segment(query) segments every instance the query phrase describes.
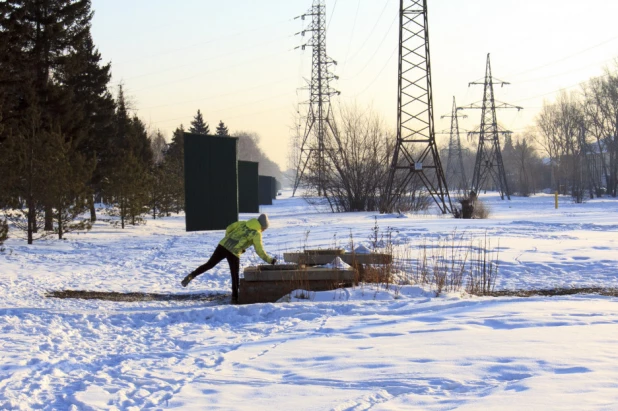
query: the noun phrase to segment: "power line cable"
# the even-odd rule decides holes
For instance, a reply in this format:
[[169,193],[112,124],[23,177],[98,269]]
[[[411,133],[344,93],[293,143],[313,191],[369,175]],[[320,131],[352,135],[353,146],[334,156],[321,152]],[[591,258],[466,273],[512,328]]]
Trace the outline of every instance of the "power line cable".
[[345,71],[345,70],[347,63],[347,56],[348,56],[351,44],[354,34],[357,20],[358,14],[360,7],[360,1],[362,0],[357,0],[357,6],[355,16],[353,22],[352,31],[351,31],[349,40],[348,45],[344,59],[344,63],[342,71],[342,76]]
[[214,56],[209,56],[208,58],[200,60],[185,64],[173,66],[168,68],[152,72],[146,73],[124,78],[115,82],[111,82],[111,84],[118,84],[123,81],[139,78],[162,73],[173,70],[190,66],[194,66],[200,63],[205,62],[209,62],[221,58],[243,52],[247,50],[252,50],[256,47],[274,43],[283,39],[292,37],[289,35],[284,36],[280,36],[272,40],[271,40],[240,49]]
[[354,60],[355,56],[362,50],[367,42],[372,36],[386,9],[389,4],[386,0],[385,4],[376,21],[374,25],[365,39],[362,44],[356,51],[348,60]]
[[183,47],[169,50],[148,55],[144,55],[136,58],[119,62],[118,64],[126,63],[130,62],[139,61],[153,57],[176,53],[176,52],[190,50],[202,45],[213,43],[219,43],[223,39],[230,38],[254,32],[273,27],[282,23],[289,22],[294,19],[289,19],[282,20],[275,22],[259,27],[227,35],[223,35],[215,38],[210,39],[206,41],[197,43]]
[[374,61],[374,58],[378,51],[382,49],[382,46],[384,42],[390,33],[394,24],[397,20],[398,16],[398,14],[397,14],[391,23],[387,31],[383,37],[380,43],[374,52],[364,65],[357,73],[350,77],[345,78],[342,80],[350,80],[355,78],[363,72],[368,66],[368,65]]
[[[562,87],[558,89],[545,93],[517,100],[514,102],[519,102],[528,100],[536,98],[555,93],[560,91],[565,90],[565,91],[569,89],[580,85],[585,82],[591,80],[589,79],[588,79],[566,87]],[[599,76],[597,76],[597,78],[608,77],[608,73],[603,75]]]
[[345,98],[350,98],[352,99],[357,97],[362,94],[370,88],[381,75],[384,70],[388,65],[395,54],[399,47],[399,45],[397,45],[393,50],[391,53],[390,57],[388,58],[383,66],[376,76],[373,79],[364,89],[355,95],[351,97],[347,97]]
[[261,60],[266,59],[283,54],[289,52],[289,50],[285,50],[287,51],[274,53],[265,56],[263,55],[238,63],[234,64],[228,66],[210,70],[203,71],[190,76],[175,80],[164,83],[159,83],[154,85],[150,85],[139,89],[133,90],[133,92],[137,92],[147,90],[151,90],[159,87],[182,82],[189,80],[208,74],[221,71],[228,70],[232,68],[240,66],[245,65],[256,60]]
[[[512,75],[505,76],[505,78],[514,77],[526,73],[537,70],[568,59],[575,56],[615,40],[618,39],[618,35],[602,42],[594,45],[562,58],[543,65],[528,69]],[[514,101],[517,102],[524,101],[532,99],[546,95],[552,94],[559,91],[564,89],[568,89],[577,86],[584,82],[584,81],[575,84],[570,86],[564,87],[545,93],[522,99]],[[538,80],[554,77],[556,75],[535,79]],[[532,81],[534,80],[527,80],[517,83],[523,83]],[[564,73],[560,74],[567,74],[571,72],[579,70],[579,69]],[[610,59],[603,62],[606,62],[613,59]]]
[[289,108],[289,103],[285,103],[287,104],[268,109],[259,111],[260,112],[255,112],[247,114],[242,114],[230,117],[227,117],[228,120],[231,119],[249,117],[269,112],[278,111],[283,109],[287,107]]
[[[206,114],[213,113],[217,113],[242,107],[260,103],[277,98],[288,95],[289,95],[293,92],[288,92],[258,100],[247,103],[232,106],[221,109],[213,110],[209,110]],[[170,119],[161,120],[151,123],[154,124],[164,123],[168,122],[182,120],[187,118],[187,116]],[[232,117],[226,117],[229,118],[235,118],[243,115]],[[265,111],[272,111],[270,109]]]
[[560,76],[583,70],[593,66],[597,66],[597,67],[603,64],[618,58],[618,56],[617,56],[610,59],[605,60],[599,63],[588,64],[588,65],[582,67],[558,74],[554,74],[547,76],[531,79],[521,81],[517,81],[516,84],[519,84],[532,82],[536,81],[543,80]]
[[334,14],[335,8],[336,10],[337,2],[339,0],[335,0],[329,21],[327,25],[327,27],[326,31],[328,31],[331,22]]
[[209,100],[216,99],[252,90],[258,89],[263,87],[281,83],[284,80],[290,80],[296,77],[288,77],[286,78],[278,78],[277,80],[266,83],[264,83],[248,88],[244,88],[221,94],[196,99],[158,105],[154,106],[143,107],[140,109],[151,109],[165,107],[173,106],[191,103],[201,102]]
[[540,69],[563,61],[573,57],[581,54],[595,48],[608,43],[617,39],[618,39],[618,36],[617,36],[587,48],[583,50],[579,51],[557,60],[547,63],[543,65],[539,66],[517,73],[506,76],[506,78],[511,77],[515,77],[520,75],[526,73]]

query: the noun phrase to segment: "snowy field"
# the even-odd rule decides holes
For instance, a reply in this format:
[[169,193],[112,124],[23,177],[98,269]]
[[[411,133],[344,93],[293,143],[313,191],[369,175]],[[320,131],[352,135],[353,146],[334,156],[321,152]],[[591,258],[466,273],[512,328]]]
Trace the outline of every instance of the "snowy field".
[[[472,297],[460,292],[440,295],[414,284],[387,290],[370,285],[316,294],[314,300],[240,306],[228,305],[228,295],[211,301],[173,301],[125,302],[48,298],[46,292],[64,290],[159,293],[178,297],[188,294],[230,294],[230,281],[226,262],[196,279],[185,290],[179,280],[207,259],[223,232],[184,232],[184,217],[175,216],[122,230],[100,220],[88,234],[69,234],[66,241],[50,239],[27,246],[23,240],[9,238],[0,257],[0,410],[141,410],[145,409],[230,410],[618,410],[618,298],[589,295],[554,297]],[[618,287],[618,200],[600,198],[578,205],[563,197],[556,211],[553,196],[545,195],[503,201],[489,194],[481,197],[492,211],[489,220],[457,220],[436,215],[376,216],[381,229],[393,228],[393,241],[415,250],[424,242],[438,241],[455,232],[480,239],[486,234],[500,251],[496,290],[584,287]],[[271,228],[263,234],[266,251],[276,255],[303,248],[346,247],[351,231],[356,244],[368,245],[376,213],[320,214],[315,207],[285,195],[272,206],[261,207],[270,216]],[[252,251],[240,259],[243,267],[261,262]],[[241,220],[257,216],[242,214]]]

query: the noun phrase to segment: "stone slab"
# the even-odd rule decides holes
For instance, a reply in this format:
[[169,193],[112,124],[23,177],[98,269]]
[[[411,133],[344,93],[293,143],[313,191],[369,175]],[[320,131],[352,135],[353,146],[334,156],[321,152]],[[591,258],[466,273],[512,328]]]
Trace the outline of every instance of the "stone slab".
[[275,302],[292,291],[300,289],[310,291],[326,291],[333,290],[338,288],[352,286],[351,282],[347,282],[327,280],[302,280],[292,281],[288,280],[284,281],[247,281],[241,277],[239,285],[239,304],[264,303],[271,303]]
[[345,253],[345,249],[307,249],[303,251],[304,254],[315,255],[341,255]]
[[331,263],[336,257],[340,257],[343,261],[349,265],[360,264],[388,264],[392,262],[392,255],[383,253],[359,254],[349,253],[338,255],[333,254],[327,255],[313,255],[300,252],[291,252],[289,253],[283,253],[284,260],[287,262],[309,265],[322,265]]
[[295,253],[283,253],[283,257],[286,262],[291,262],[299,264],[312,265],[322,265],[331,263],[338,255],[332,254],[328,255],[308,254],[297,252]]
[[355,280],[356,272],[354,269],[309,268],[303,268],[295,270],[262,271],[255,267],[247,267],[244,271],[244,280],[248,282],[254,282],[259,281],[263,282],[272,281],[342,281],[351,282]]
[[388,264],[392,263],[393,258],[391,254],[379,253],[364,254],[360,254],[348,253],[350,254],[345,254],[339,257],[345,262],[350,265],[357,264]]

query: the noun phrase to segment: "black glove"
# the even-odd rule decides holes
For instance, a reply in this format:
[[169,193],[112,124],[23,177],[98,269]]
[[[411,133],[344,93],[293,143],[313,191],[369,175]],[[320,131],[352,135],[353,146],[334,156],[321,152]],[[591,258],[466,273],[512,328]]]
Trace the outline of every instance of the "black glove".
[[272,258],[271,263],[273,265],[275,265],[277,261],[277,260],[276,258]]

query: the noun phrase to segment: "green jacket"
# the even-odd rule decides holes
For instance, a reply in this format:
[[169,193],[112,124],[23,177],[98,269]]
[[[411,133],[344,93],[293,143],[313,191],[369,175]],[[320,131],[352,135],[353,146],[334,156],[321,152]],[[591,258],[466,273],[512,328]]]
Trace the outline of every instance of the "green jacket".
[[264,251],[262,242],[261,225],[257,219],[252,219],[247,221],[240,221],[233,223],[226,228],[226,235],[219,243],[219,244],[238,257],[245,252],[248,247],[253,246],[258,255],[266,262],[271,264],[273,259]]

